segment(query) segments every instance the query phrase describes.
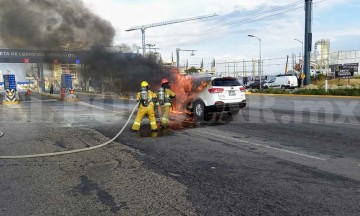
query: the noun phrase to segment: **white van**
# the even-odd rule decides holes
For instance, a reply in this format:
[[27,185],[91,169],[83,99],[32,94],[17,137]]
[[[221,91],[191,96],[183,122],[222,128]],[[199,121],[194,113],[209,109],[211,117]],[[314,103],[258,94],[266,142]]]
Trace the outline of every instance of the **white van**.
[[296,76],[292,75],[288,76],[278,76],[273,78],[268,81],[263,85],[264,89],[273,88],[289,89],[293,89],[298,87],[298,79]]

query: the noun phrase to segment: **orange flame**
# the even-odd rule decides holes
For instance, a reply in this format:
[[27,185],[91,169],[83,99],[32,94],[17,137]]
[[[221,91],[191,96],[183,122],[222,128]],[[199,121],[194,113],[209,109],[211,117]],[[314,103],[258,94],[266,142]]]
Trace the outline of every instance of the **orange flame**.
[[172,90],[174,91],[176,95],[176,99],[174,102],[171,112],[175,114],[185,113],[189,114],[190,112],[187,108],[187,107],[194,97],[196,93],[200,92],[201,91],[207,86],[207,82],[203,81],[199,84],[194,83],[194,79],[192,76],[188,75],[181,74],[178,70],[174,68],[174,69],[170,71],[172,72],[175,78],[171,84]]

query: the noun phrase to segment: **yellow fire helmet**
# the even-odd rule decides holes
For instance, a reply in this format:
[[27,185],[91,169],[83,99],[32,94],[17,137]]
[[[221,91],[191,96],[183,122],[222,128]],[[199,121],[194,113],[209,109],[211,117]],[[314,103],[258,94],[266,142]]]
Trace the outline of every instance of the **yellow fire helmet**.
[[149,86],[148,82],[144,81],[141,82],[141,87],[148,87]]

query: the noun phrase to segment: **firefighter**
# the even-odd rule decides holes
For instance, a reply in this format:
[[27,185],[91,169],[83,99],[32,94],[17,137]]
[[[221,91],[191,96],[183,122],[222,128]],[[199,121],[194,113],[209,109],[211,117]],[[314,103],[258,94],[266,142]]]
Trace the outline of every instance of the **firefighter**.
[[141,91],[137,93],[137,97],[136,98],[137,102],[141,102],[140,103],[136,117],[133,125],[132,126],[132,130],[135,132],[139,131],[142,120],[146,114],[147,115],[148,115],[152,132],[157,132],[157,127],[155,115],[154,104],[156,100],[156,94],[149,89],[149,84],[145,81],[144,80],[141,84]]
[[161,120],[161,126],[165,128],[168,127],[169,123],[169,116],[170,108],[172,105],[172,99],[175,98],[176,94],[172,91],[169,85],[169,81],[165,78],[161,80],[161,86],[159,90],[157,95],[158,97],[158,102],[160,106],[162,115]]

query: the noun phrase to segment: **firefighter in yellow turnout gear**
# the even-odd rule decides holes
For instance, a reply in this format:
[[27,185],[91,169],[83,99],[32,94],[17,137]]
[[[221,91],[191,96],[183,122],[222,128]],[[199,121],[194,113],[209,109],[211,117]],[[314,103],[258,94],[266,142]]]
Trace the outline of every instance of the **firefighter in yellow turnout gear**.
[[149,84],[145,81],[144,80],[141,84],[141,91],[137,93],[136,101],[140,102],[140,103],[136,117],[133,126],[132,124],[132,129],[134,132],[139,131],[141,124],[142,120],[146,114],[148,116],[150,123],[151,129],[154,133],[155,132],[157,131],[157,127],[155,115],[154,105],[154,101],[156,101],[157,95],[149,89]]
[[172,105],[172,99],[175,98],[176,94],[172,91],[169,85],[169,81],[168,80],[164,78],[161,82],[161,86],[159,90],[157,95],[158,97],[158,102],[160,106],[162,115],[161,120],[161,126],[164,127],[168,127],[169,125],[169,116],[170,108]]

